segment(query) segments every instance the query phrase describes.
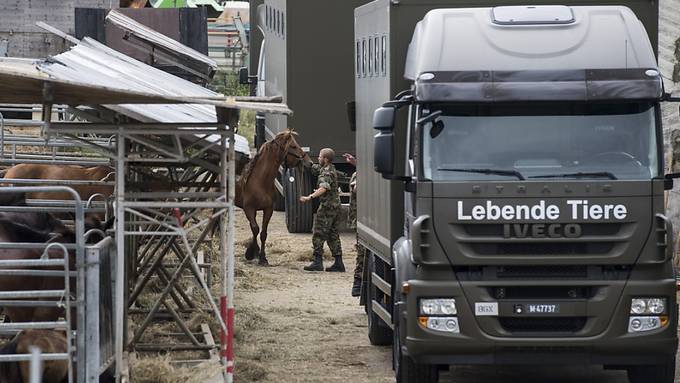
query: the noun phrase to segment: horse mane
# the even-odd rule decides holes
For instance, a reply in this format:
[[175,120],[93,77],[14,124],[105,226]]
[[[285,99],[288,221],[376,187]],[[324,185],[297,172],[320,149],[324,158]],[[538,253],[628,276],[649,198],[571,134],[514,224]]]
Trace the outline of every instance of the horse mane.
[[243,184],[246,185],[248,181],[250,175],[257,164],[258,160],[262,157],[263,152],[268,151],[269,142],[265,142],[260,148],[252,159],[245,166],[240,178]]
[[255,155],[246,165],[241,175],[242,184],[246,186],[250,175],[257,164],[259,159],[263,156],[264,153],[270,150],[271,144],[281,137],[285,135],[296,135],[297,133],[290,131],[286,131],[279,133],[270,141],[265,142],[260,148]]

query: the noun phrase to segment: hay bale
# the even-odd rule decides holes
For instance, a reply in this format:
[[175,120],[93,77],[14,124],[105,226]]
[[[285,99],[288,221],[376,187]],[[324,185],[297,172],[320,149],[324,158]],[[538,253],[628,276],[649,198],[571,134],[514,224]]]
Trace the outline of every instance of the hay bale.
[[206,362],[193,366],[176,366],[172,365],[170,357],[160,355],[153,357],[147,357],[138,359],[134,366],[132,366],[132,382],[137,383],[202,383],[207,381],[221,372],[223,368],[219,362]]
[[254,361],[245,359],[240,359],[235,364],[235,376],[238,376],[239,381],[244,382],[255,382],[264,380],[267,376],[268,372],[263,366],[262,364]]

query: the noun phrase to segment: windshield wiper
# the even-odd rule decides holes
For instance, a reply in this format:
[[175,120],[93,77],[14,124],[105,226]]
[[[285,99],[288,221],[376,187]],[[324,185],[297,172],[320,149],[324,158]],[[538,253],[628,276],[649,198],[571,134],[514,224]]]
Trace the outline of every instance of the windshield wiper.
[[571,173],[555,174],[551,174],[535,176],[531,176],[528,178],[577,178],[596,177],[594,178],[601,177],[608,178],[612,180],[616,180],[617,178],[613,173],[604,171],[602,172],[583,172]]
[[436,170],[442,171],[446,171],[465,172],[472,173],[489,174],[498,175],[513,176],[521,180],[525,180],[525,177],[519,172],[515,170],[492,169],[488,168],[452,168],[440,167]]

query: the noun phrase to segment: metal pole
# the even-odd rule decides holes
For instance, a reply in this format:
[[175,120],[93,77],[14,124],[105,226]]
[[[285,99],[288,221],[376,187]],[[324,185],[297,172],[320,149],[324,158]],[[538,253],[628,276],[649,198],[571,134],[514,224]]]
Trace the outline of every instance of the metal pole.
[[37,347],[31,345],[30,350],[31,357],[29,366],[30,368],[30,383],[42,383],[42,369],[41,350]]
[[118,133],[117,138],[116,185],[115,195],[116,207],[116,284],[115,295],[115,345],[116,367],[116,383],[121,382],[122,368],[123,364],[124,336],[124,322],[125,290],[124,275],[125,265],[124,236],[125,232],[124,215],[125,211],[124,202],[125,156],[125,139],[121,128]]
[[[227,304],[227,296],[228,288],[227,275],[228,265],[227,254],[228,248],[227,244],[228,242],[227,235],[228,216],[224,214],[220,216],[220,252],[222,284],[220,303],[220,308],[222,319],[227,325],[227,329],[229,328]],[[228,162],[227,141],[226,137],[222,137],[221,142],[222,146],[221,159],[220,190],[228,202]],[[228,349],[228,339],[229,331],[221,331],[220,336],[221,357],[222,363],[225,367],[225,381],[229,380]]]
[[234,236],[235,225],[234,220],[235,180],[235,140],[234,131],[235,127],[229,126],[229,134],[228,185],[228,199],[229,203],[228,212],[227,244],[228,248],[227,291],[227,326],[228,330],[227,351],[227,383],[233,383],[234,361],[234,351],[233,347],[234,327],[234,279],[235,275]]
[[88,248],[86,254],[86,276],[88,287],[86,294],[86,300],[89,311],[86,317],[86,341],[88,346],[87,350],[86,367],[86,378],[88,383],[99,383],[100,351],[100,325],[99,321],[100,317],[100,291],[101,287],[100,282],[100,248]]

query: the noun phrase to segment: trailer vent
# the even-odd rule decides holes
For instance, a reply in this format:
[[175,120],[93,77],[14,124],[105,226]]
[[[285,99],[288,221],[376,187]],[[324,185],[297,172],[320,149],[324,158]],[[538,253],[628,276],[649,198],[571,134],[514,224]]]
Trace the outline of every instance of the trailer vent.
[[492,8],[492,19],[495,24],[504,25],[530,25],[553,24],[570,24],[575,22],[574,15],[570,7],[564,6],[502,6]]

